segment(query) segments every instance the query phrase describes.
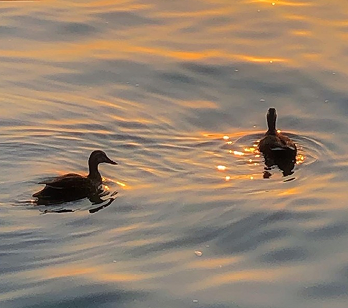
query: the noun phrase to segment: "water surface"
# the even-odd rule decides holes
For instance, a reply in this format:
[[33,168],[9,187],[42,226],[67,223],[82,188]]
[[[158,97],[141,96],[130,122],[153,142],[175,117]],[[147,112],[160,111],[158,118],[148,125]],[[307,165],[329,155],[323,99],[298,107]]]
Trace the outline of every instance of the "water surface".
[[[1,307],[161,307],[242,308],[345,307],[348,293],[348,231],[346,202],[348,109],[346,89],[348,68],[347,49],[348,6],[342,2],[332,4],[325,1],[206,1],[126,1],[41,1],[31,2],[9,1],[0,2],[0,69],[1,107],[0,241],[1,245],[0,296]],[[103,149],[119,166],[103,165],[99,168],[111,191],[118,191],[117,197],[111,205],[93,214],[88,199],[60,206],[74,213],[47,213],[47,207],[30,205],[31,194],[43,186],[36,183],[48,177],[69,172],[87,173],[87,158],[93,149]],[[299,148],[298,162],[292,175],[285,177],[275,168],[270,179],[263,179],[263,161],[253,149],[266,128],[265,113],[270,106],[278,110],[278,126],[295,140]]]

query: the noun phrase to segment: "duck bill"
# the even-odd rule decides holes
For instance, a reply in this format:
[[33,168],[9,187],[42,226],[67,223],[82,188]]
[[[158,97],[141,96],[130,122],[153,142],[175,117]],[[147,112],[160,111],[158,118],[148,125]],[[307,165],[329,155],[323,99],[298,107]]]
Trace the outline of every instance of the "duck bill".
[[113,165],[118,165],[116,162],[108,158],[109,159],[105,162]]

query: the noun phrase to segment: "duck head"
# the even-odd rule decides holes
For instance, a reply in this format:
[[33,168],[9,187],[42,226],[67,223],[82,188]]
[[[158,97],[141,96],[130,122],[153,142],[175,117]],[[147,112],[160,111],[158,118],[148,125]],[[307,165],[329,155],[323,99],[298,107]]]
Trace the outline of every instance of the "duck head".
[[98,165],[101,163],[108,163],[113,165],[117,165],[117,163],[110,159],[103,151],[99,150],[94,150],[91,154],[88,161],[89,169],[89,171],[88,178],[92,179],[94,182],[98,184],[98,185],[102,183],[102,179],[100,174],[98,170]]
[[274,108],[269,108],[267,114],[267,119],[268,129],[267,133],[270,134],[275,134],[276,132],[276,117],[277,119],[276,109]]
[[92,152],[89,158],[89,165],[92,166],[96,166],[101,163],[108,163],[113,165],[117,165],[117,163],[110,159],[106,154],[106,153],[100,150],[96,150]]

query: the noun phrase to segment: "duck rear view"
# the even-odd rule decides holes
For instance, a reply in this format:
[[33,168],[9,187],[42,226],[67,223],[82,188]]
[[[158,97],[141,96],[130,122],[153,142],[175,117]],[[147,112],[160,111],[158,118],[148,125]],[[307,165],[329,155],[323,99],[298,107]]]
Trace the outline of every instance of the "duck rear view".
[[268,129],[264,137],[260,141],[258,147],[259,151],[264,155],[266,167],[270,167],[276,165],[282,170],[284,175],[288,175],[292,173],[292,170],[296,161],[297,148],[294,142],[288,137],[284,135],[277,131],[276,126],[276,122],[277,116],[275,108],[269,108],[267,115],[267,121]]
[[86,177],[78,174],[72,173],[57,177],[51,180],[41,182],[38,184],[46,184],[46,186],[40,191],[34,194],[33,197],[37,198],[36,204],[45,204],[45,205],[72,201],[88,197],[93,197],[101,192],[100,187],[102,183],[102,178],[98,170],[98,165],[101,163],[107,163],[115,165],[118,164],[112,160],[102,151],[98,150],[92,152],[88,161],[89,169],[89,173]]

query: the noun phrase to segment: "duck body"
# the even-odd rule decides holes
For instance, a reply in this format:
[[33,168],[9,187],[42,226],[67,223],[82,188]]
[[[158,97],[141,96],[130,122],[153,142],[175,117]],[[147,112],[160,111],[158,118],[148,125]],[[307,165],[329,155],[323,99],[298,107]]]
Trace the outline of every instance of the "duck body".
[[40,191],[34,194],[33,197],[37,198],[36,204],[50,204],[61,203],[81,199],[86,197],[90,198],[97,195],[102,191],[101,186],[102,182],[102,178],[98,170],[99,163],[107,163],[116,165],[117,163],[108,158],[106,154],[102,151],[97,150],[92,152],[89,158],[88,165],[89,163],[89,174],[85,176],[73,173],[66,174],[52,179],[38,183],[47,185]]
[[294,156],[296,157],[297,152],[297,148],[295,144],[291,139],[286,136],[276,132],[274,134],[270,134],[267,132],[265,136],[260,140],[259,145],[259,151],[265,155],[285,155]]
[[271,167],[272,165],[276,165],[287,174],[291,174],[291,170],[292,170],[296,161],[297,148],[295,143],[288,137],[280,133],[276,129],[276,118],[277,116],[275,108],[269,108],[267,115],[267,119],[268,129],[264,137],[260,141],[258,147],[259,150],[263,155],[265,159],[265,163],[267,167]]

